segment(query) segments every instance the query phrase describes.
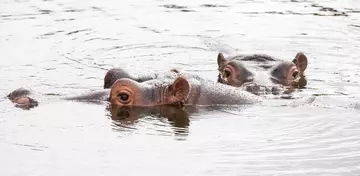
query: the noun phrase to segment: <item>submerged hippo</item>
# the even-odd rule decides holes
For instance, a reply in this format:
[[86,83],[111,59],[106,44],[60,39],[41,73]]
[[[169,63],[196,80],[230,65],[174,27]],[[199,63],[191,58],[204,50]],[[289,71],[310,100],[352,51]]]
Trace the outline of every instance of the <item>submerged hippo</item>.
[[219,105],[249,104],[262,101],[259,97],[248,92],[229,86],[214,82],[203,80],[188,79],[186,76],[180,75],[173,82],[169,84],[167,80],[154,80],[141,83],[135,81],[127,78],[123,78],[118,80],[112,85],[110,93],[110,103],[118,105],[145,106],[149,106],[169,104],[177,104],[198,106]]
[[38,101],[34,99],[29,97],[32,94],[31,91],[23,88],[21,88],[14,90],[14,91],[7,95],[7,98],[12,101],[15,105],[15,107],[21,108],[24,109],[29,109],[38,106]]
[[278,94],[282,91],[282,87],[297,88],[302,88],[306,86],[307,82],[304,73],[307,67],[308,62],[307,58],[303,53],[299,52],[292,61],[283,61],[267,55],[238,55],[225,58],[223,54],[219,53],[217,58],[219,74],[218,77],[218,82],[236,87],[241,87],[248,91],[258,95],[267,93]]
[[[241,104],[245,102],[246,97],[253,97],[252,99],[259,99],[259,97],[254,96],[244,91],[225,85],[208,80],[202,78],[197,75],[193,74],[186,74],[186,82],[192,87],[186,89],[190,91],[190,97],[187,101],[186,105],[203,105],[226,104]],[[149,83],[163,82],[167,80],[180,80],[181,77],[177,76],[185,73],[180,73],[178,70],[174,69],[165,72],[151,73],[144,76],[137,77],[131,75],[123,69],[119,68],[114,68],[109,70],[104,78],[104,88],[108,88],[112,86],[112,89],[115,90],[117,86],[116,81],[125,78],[129,80],[129,85],[143,83]],[[184,86],[186,84],[178,84]],[[178,83],[176,81],[172,84]],[[139,87],[137,85],[132,87]],[[150,103],[154,101],[155,100],[151,100]],[[147,104],[146,102],[141,104]],[[200,92],[203,91],[204,93]]]
[[[98,91],[94,91],[83,95],[63,98],[62,99],[68,100],[92,102],[105,101],[111,102],[110,105],[125,106],[130,106],[149,107],[161,105],[200,106],[219,105],[249,104],[261,101],[259,97],[248,92],[233,87],[218,83],[199,79],[189,79],[185,76],[181,75],[173,79],[154,79],[143,82],[139,82],[129,78],[125,78],[117,79],[110,89],[105,89]],[[7,97],[19,107],[33,108],[32,102],[37,101],[28,96],[31,95],[29,90],[20,88],[9,94]]]

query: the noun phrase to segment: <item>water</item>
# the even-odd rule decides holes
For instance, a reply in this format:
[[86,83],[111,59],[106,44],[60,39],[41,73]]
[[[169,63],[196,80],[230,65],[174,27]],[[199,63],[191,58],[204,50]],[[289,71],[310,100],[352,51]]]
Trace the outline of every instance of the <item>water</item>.
[[323,0],[319,1],[233,1],[172,1],[168,0],[118,1],[73,1],[69,0],[49,1],[5,0],[0,3],[0,94],[4,95],[17,88],[24,86],[45,94],[71,95],[101,88],[106,70],[115,67],[125,68],[137,74],[174,68],[195,73],[215,81],[217,77],[216,58],[218,51],[229,53],[265,53],[286,60],[293,59],[298,51],[304,52],[309,58],[308,74],[308,88],[296,94],[305,99],[316,95],[314,102],[294,103],[290,100],[284,100],[284,106],[262,104],[243,108],[230,108],[210,111],[204,110],[188,115],[189,125],[179,126],[165,118],[150,114],[128,123],[113,122],[105,105],[65,102],[51,102],[51,97],[37,108],[27,111],[17,109],[5,98],[0,99],[0,151],[2,151],[0,175],[74,175],[78,174],[95,175],[287,175],[359,175],[360,171],[360,103],[359,79],[360,71],[360,2],[356,0],[342,1]]

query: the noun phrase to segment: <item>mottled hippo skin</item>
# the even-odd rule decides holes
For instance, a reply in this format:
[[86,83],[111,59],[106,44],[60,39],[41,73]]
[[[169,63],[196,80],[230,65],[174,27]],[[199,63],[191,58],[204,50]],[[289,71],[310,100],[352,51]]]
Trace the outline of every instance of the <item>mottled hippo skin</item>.
[[242,87],[243,89],[258,95],[267,93],[278,94],[285,90],[284,88],[291,88],[287,90],[294,90],[294,88],[301,88],[306,87],[307,81],[304,73],[307,67],[308,61],[307,57],[302,53],[298,53],[292,61],[283,61],[267,55],[238,55],[225,58],[223,54],[219,53],[217,58],[219,74],[218,78],[218,82],[236,87]]
[[[199,106],[220,105],[249,104],[261,101],[260,98],[248,92],[229,86],[196,78],[198,79],[188,79],[185,75],[181,75],[174,78],[152,79],[142,82],[141,82],[128,78],[117,79],[110,89],[106,89],[92,92],[78,96],[61,98],[67,100],[92,102],[95,101],[109,101],[110,105],[123,106],[128,106],[149,107],[161,105]],[[10,100],[20,107],[32,108],[36,106],[31,106],[34,100],[29,97],[30,91],[20,88],[8,95]]]

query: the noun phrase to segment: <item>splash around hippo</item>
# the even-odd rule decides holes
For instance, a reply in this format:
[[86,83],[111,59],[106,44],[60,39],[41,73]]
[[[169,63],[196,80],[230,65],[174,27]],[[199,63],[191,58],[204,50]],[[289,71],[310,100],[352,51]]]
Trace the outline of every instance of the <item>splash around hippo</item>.
[[237,87],[245,87],[245,89],[253,93],[258,94],[259,88],[262,85],[267,88],[272,87],[270,91],[274,94],[279,91],[279,87],[285,86],[293,89],[296,88],[303,88],[307,85],[307,81],[305,75],[305,71],[308,64],[308,60],[304,53],[299,52],[292,61],[283,61],[272,57],[267,55],[261,55],[257,54],[251,55],[239,55],[231,56],[227,58],[224,57],[223,53],[219,53],[217,58],[219,74],[218,77],[218,82],[232,86]]

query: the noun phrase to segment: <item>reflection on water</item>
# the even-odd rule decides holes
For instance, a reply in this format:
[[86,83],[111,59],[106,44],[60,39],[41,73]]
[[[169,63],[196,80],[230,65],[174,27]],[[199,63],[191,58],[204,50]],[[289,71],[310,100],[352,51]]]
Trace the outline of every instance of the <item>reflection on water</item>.
[[[218,78],[216,58],[218,51],[230,54],[237,52],[244,54],[254,53],[267,54],[286,60],[292,59],[295,53],[301,51],[308,55],[309,63],[306,73],[308,80],[307,88],[293,92],[298,99],[282,100],[273,104],[270,100],[258,105],[247,107],[230,107],[199,110],[155,107],[151,108],[106,109],[106,105],[64,102],[41,101],[38,107],[25,112],[15,107],[5,98],[0,97],[0,151],[2,151],[0,175],[73,175],[79,173],[89,175],[124,175],[304,175],[360,175],[360,140],[359,89],[360,77],[360,3],[356,0],[343,1],[339,0],[290,0],[254,0],[198,1],[145,0],[140,2],[132,1],[85,1],[63,0],[52,1],[34,0],[5,0],[0,3],[0,94],[5,95],[19,87],[29,87],[47,97],[51,95],[72,95],[102,88],[103,77],[108,68],[121,67],[138,74],[175,68],[194,73],[214,81]],[[303,101],[300,97],[312,97]]]
[[140,118],[150,117],[155,118],[162,122],[162,118],[167,119],[170,124],[174,127],[175,133],[187,133],[187,129],[190,124],[189,117],[189,112],[182,108],[175,106],[165,106],[143,107],[126,107],[110,106],[109,109],[111,118],[114,122],[114,124],[120,128],[116,130],[122,131],[121,127],[122,128],[128,128],[136,125]]

